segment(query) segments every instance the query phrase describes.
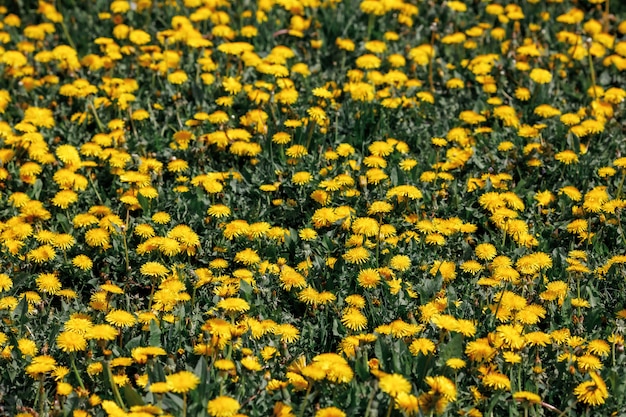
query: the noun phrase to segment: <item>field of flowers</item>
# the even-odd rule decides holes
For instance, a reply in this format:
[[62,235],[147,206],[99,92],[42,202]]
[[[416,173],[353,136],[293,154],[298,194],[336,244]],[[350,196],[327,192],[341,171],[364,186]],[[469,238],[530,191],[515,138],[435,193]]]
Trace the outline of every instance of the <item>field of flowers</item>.
[[626,6],[615,0],[524,0],[520,1],[364,0],[9,0],[0,11],[0,416],[273,416],[277,417],[408,416],[626,416],[626,231],[620,215],[626,207],[626,120]]

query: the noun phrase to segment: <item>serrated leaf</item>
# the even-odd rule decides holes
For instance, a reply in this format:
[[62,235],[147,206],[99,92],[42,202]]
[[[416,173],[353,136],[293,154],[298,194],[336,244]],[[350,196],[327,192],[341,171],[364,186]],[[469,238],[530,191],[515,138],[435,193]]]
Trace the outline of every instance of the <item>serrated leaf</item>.
[[146,405],[139,393],[129,384],[125,384],[122,389],[127,405],[131,407],[134,406],[139,406]]
[[451,338],[449,342],[444,345],[439,351],[439,356],[443,362],[444,362],[451,358],[458,358],[462,357],[463,353],[463,336],[458,333],[454,333]]
[[137,193],[137,197],[139,204],[141,207],[144,214],[148,215],[150,212],[150,200],[146,198],[146,197],[139,193]]
[[162,333],[158,325],[155,320],[151,320],[150,323],[150,327],[149,342],[150,346],[161,347],[161,337]]

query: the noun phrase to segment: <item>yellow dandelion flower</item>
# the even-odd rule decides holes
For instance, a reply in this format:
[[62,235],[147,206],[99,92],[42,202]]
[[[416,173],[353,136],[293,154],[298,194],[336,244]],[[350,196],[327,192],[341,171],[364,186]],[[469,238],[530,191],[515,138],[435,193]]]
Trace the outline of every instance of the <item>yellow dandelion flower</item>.
[[117,327],[129,327],[134,325],[137,321],[136,317],[132,314],[123,310],[113,310],[108,313],[105,318],[107,322]]
[[531,79],[535,82],[539,84],[546,84],[551,82],[552,80],[552,74],[547,70],[539,68],[534,68],[530,73],[529,75]]
[[364,263],[369,259],[370,255],[369,251],[363,247],[358,247],[347,250],[342,256],[344,260],[348,263],[353,264],[359,264],[359,265]]
[[398,374],[388,374],[381,377],[379,381],[379,386],[382,391],[389,395],[393,398],[397,397],[401,393],[408,394],[412,391],[412,386],[410,382],[402,375]]
[[586,405],[597,406],[604,404],[609,395],[605,382],[603,380],[597,372],[590,372],[591,381],[585,381],[580,384],[574,389],[574,393],[579,401]]
[[490,372],[486,374],[483,378],[482,383],[487,387],[496,390],[510,390],[511,386],[510,379],[505,375],[501,373],[493,371],[495,372]]
[[65,352],[72,352],[83,351],[87,349],[87,342],[85,338],[80,334],[74,332],[68,331],[64,331],[59,334],[56,340],[56,343],[59,348]]
[[341,319],[342,324],[351,330],[356,331],[360,331],[366,328],[367,324],[367,319],[359,309],[353,308],[348,308],[343,312]]
[[166,376],[166,382],[170,391],[176,393],[185,393],[195,389],[200,382],[200,378],[193,373],[189,371],[180,371],[180,372]]
[[36,280],[37,288],[39,291],[50,294],[56,294],[62,287],[61,283],[58,279],[57,275],[53,273],[43,273],[39,274]]
[[227,298],[222,300],[217,304],[217,308],[223,309],[228,313],[239,312],[239,313],[248,311],[250,309],[250,305],[244,300],[240,298]]

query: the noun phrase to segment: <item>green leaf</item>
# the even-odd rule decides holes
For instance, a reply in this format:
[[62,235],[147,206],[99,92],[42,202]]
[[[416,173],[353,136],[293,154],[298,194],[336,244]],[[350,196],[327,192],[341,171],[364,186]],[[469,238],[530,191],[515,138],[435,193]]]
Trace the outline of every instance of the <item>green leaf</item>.
[[244,280],[240,280],[240,290],[244,296],[244,299],[246,299],[246,301],[250,301],[251,296],[253,291],[253,287],[246,281]]
[[23,333],[23,327],[27,320],[28,310],[28,303],[25,295],[20,301],[17,306],[13,311],[12,316],[14,320],[16,317],[19,324],[19,330],[20,337]]
[[461,358],[463,354],[463,336],[458,333],[454,333],[449,342],[445,344],[443,348],[440,349],[439,355],[442,361],[444,362],[451,358]]
[[161,337],[162,333],[158,325],[155,320],[151,320],[150,323],[150,329],[149,342],[150,346],[161,347]]
[[143,214],[149,215],[150,213],[150,200],[146,198],[146,197],[139,193],[137,193],[137,197],[139,204],[143,210]]
[[126,400],[126,404],[130,406],[139,406],[146,405],[139,393],[129,384],[125,384],[123,387],[123,394]]
[[43,182],[39,179],[37,179],[33,185],[32,194],[33,194],[32,197],[34,200],[38,200],[40,196],[43,186]]

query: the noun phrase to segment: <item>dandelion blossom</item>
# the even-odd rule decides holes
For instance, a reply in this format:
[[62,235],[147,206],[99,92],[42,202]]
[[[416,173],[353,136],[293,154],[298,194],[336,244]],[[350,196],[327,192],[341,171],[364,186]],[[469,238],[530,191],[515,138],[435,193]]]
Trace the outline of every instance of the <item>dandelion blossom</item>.
[[137,321],[136,317],[132,314],[123,310],[113,310],[106,315],[106,321],[111,324],[117,327],[129,327],[135,324]]
[[588,374],[592,377],[591,381],[585,381],[580,384],[574,389],[574,393],[579,401],[586,405],[595,406],[602,405],[609,396],[606,384],[597,372],[592,372]]
[[220,396],[208,402],[208,413],[213,417],[231,417],[235,415],[240,408],[240,404],[236,399],[226,396]]
[[349,329],[355,331],[360,331],[366,328],[367,324],[367,319],[359,309],[353,308],[349,308],[342,314],[341,322]]
[[64,331],[57,336],[56,343],[59,348],[65,352],[73,352],[82,351],[86,350],[87,346],[87,342],[85,338],[81,335],[77,333],[69,331]]
[[193,373],[189,371],[182,371],[177,373],[166,376],[166,382],[171,392],[178,393],[185,393],[194,389],[200,383],[200,379]]
[[394,398],[401,394],[409,394],[412,388],[411,383],[403,376],[399,374],[389,374],[381,377],[379,383],[380,389],[389,395]]
[[551,82],[552,80],[552,75],[548,70],[537,68],[536,68],[531,71],[529,77],[535,82],[539,84],[546,84]]

